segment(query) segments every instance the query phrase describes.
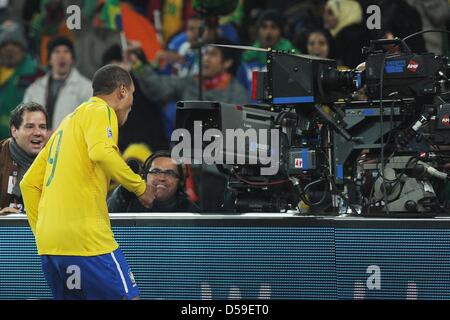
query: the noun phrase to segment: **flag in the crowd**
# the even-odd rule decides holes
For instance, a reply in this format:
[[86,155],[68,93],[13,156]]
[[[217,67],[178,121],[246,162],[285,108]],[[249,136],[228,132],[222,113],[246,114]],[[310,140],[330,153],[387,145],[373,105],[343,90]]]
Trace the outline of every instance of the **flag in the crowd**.
[[153,61],[157,52],[161,50],[161,45],[157,39],[156,30],[148,19],[136,11],[131,4],[124,1],[114,0],[98,0],[100,1],[104,1],[102,9],[99,16],[106,27],[117,31],[120,35],[121,49],[126,50],[128,46],[128,41],[132,41],[139,42],[146,56],[148,61]]
[[120,5],[120,1],[118,0],[105,0],[101,13],[101,18],[105,23],[108,28],[115,30],[122,31],[123,29],[121,12]]

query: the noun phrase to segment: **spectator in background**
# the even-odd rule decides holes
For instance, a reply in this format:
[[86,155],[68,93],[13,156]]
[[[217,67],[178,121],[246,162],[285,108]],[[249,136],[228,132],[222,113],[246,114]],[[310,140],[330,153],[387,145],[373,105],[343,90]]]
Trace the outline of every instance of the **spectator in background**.
[[218,25],[218,17],[209,17],[205,19],[205,25],[203,33],[200,40],[199,30],[202,23],[202,18],[197,15],[193,15],[187,20],[186,29],[185,31],[175,36],[168,44],[168,50],[159,52],[157,55],[159,61],[168,63],[164,68],[161,73],[182,76],[193,75],[197,75],[199,71],[199,61],[198,50],[200,45],[205,44],[212,43],[219,38],[223,38],[235,43],[239,43],[239,37],[236,31],[231,24],[223,25]]
[[[21,18],[22,17],[22,13],[25,5],[30,5],[30,3],[26,3],[25,4],[26,0],[22,0],[8,1],[2,0],[4,1],[0,1],[0,24],[8,20],[16,20]],[[32,3],[31,6],[33,5]]]
[[23,176],[37,155],[42,149],[47,141],[47,114],[43,106],[33,102],[20,104],[11,112],[10,125],[12,137],[0,141],[0,215],[23,212],[23,201],[19,184]]
[[323,19],[325,29],[329,30],[333,38],[335,47],[335,54],[334,58],[339,61],[337,63],[349,68],[355,68],[362,60],[363,62],[362,51],[363,46],[369,43],[368,36],[362,24],[362,10],[360,5],[357,1],[349,0],[329,0],[325,7]]
[[322,18],[326,0],[305,0],[294,4],[285,10],[284,14],[286,17],[286,24],[288,27],[285,34],[291,40],[295,47],[301,50],[301,52],[306,52],[307,37],[311,31],[323,28],[323,18]]
[[153,202],[149,208],[144,207],[139,201],[136,196],[120,186],[112,193],[108,200],[108,212],[185,212],[200,213],[199,207],[188,199],[185,192],[186,169],[184,165],[178,164],[172,159],[169,151],[160,151],[150,156],[145,162],[142,168],[142,176],[146,181],[149,189],[154,190],[154,198]]
[[[161,101],[150,101],[144,93],[147,89],[143,82],[136,78],[133,70],[130,70],[130,66],[124,61],[121,46],[115,45],[106,50],[103,55],[103,65],[110,64],[115,64],[123,67],[124,69],[129,70],[135,86],[134,100],[133,107],[128,117],[127,122],[123,125],[119,134],[119,148],[124,151],[130,144],[137,143],[143,143],[150,147],[153,151],[163,150],[168,149],[169,145],[164,126],[162,115],[162,111],[163,105]],[[145,55],[141,55],[141,59],[147,61]]]
[[132,6],[124,1],[120,1],[120,8],[123,26],[123,31],[127,40],[132,41],[140,42],[143,51],[148,61],[152,61],[156,58],[156,54],[162,49],[161,44],[158,39],[156,30],[152,23],[142,15],[135,11]]
[[[239,51],[229,48],[208,46],[203,57],[203,80],[202,87],[204,100],[213,100],[226,103],[235,103],[246,104],[249,100],[249,94],[245,89],[233,76],[233,69],[237,61],[236,55]],[[163,75],[159,75],[153,70],[151,66],[142,61],[136,53],[137,48],[129,48],[128,53],[128,59],[132,62],[134,70],[134,74],[139,82],[145,85],[146,90],[144,92],[149,100],[154,101],[198,100],[199,94],[199,89],[198,78],[193,76],[181,77]],[[222,44],[230,44],[230,42],[224,39],[218,39],[215,43]],[[175,113],[173,113],[171,124],[173,128],[175,117]]]
[[26,51],[28,46],[23,31],[22,26],[15,22],[9,21],[5,21],[0,28],[0,140],[9,137],[10,133],[9,121],[10,115],[10,111],[18,105],[22,101],[25,90],[37,77],[43,74],[38,68],[36,63]]
[[135,10],[135,8],[127,1],[119,1],[122,25],[115,20],[114,26],[106,19],[108,10],[104,11],[105,0],[93,4],[94,0],[90,1],[84,1],[82,13],[82,26],[81,30],[72,30],[76,38],[75,45],[75,49],[77,56],[77,67],[84,76],[91,78],[94,73],[102,64],[102,57],[105,51],[112,46],[121,43],[119,30],[122,26],[122,30],[127,40],[140,42],[147,59],[152,62],[155,59],[156,55],[161,49],[161,44],[158,40],[157,33],[151,22],[144,16]]
[[[183,29],[185,23],[194,13],[192,6],[192,0],[144,0],[147,4],[145,16],[156,25],[154,19],[155,15],[154,12],[159,11],[160,15],[161,29],[162,27],[161,33],[164,43],[168,41]],[[131,3],[139,2],[139,0],[132,0]]]
[[[201,40],[199,33],[200,27],[203,22],[200,16],[194,15],[188,19],[187,24],[186,31],[179,34],[172,39],[168,45],[168,50],[161,51],[156,55],[159,62],[159,68],[158,72],[161,74],[177,75],[182,77],[199,75],[199,49],[202,44],[215,42],[222,35],[231,42],[235,42],[238,37],[236,32],[225,32],[224,26],[219,26],[217,17],[208,17],[205,21],[205,25]],[[168,101],[164,109],[164,114],[166,133],[170,137],[173,128],[176,106],[176,101]],[[203,55],[207,47],[202,46]],[[232,29],[231,24],[227,25]]]
[[[162,51],[156,56],[163,64],[167,62],[167,65],[162,65],[161,74],[170,74],[180,76],[194,75],[198,74],[199,68],[198,64],[199,60],[198,53],[198,49],[201,44],[199,34],[200,26],[202,22],[200,16],[194,15],[187,20],[185,33],[183,32],[175,36],[168,44],[168,50]],[[215,19],[212,24],[210,19],[206,24],[202,36],[202,42],[207,43],[212,43],[217,38],[219,33],[217,23],[217,19]]]
[[[296,53],[300,53],[298,51],[288,39],[283,38],[284,22],[284,16],[273,8],[262,12],[258,19],[258,40],[253,45],[253,47],[260,48],[269,48],[277,50],[290,51],[295,50]],[[251,89],[252,73],[254,71],[262,71],[266,66],[267,54],[259,51],[246,51],[242,57],[242,63],[238,70],[237,77],[240,82],[249,90]]]
[[257,8],[251,8],[248,13],[248,14],[243,17],[242,27],[240,31],[241,35],[242,43],[253,43],[257,41],[258,35],[258,28],[257,21],[258,23],[258,18],[263,11],[264,9],[256,7]]
[[37,53],[38,51],[40,65],[47,67],[48,63],[49,53],[48,55],[49,42],[58,37],[66,37],[73,41],[75,37],[67,27],[66,22],[66,7],[62,0],[40,0],[40,11],[32,20],[30,28],[30,35]]
[[322,58],[330,58],[331,54],[331,47],[332,40],[330,36],[327,31],[318,29],[309,33],[307,37],[307,43],[306,45],[308,54]]
[[[379,0],[375,3],[380,6],[382,11],[381,30],[376,32],[372,31],[375,35],[370,38],[387,38],[385,39],[403,38],[411,34],[423,30],[419,12],[404,0],[398,0],[394,1],[386,0]],[[413,52],[420,53],[426,52],[425,42],[422,34],[421,34],[406,40],[406,43]],[[399,51],[400,49],[398,46],[393,48],[393,51]]]
[[90,79],[92,79],[94,73],[103,65],[102,61],[103,55],[106,50],[114,45],[119,45],[121,41],[120,38],[120,33],[106,26],[103,20],[100,20],[102,5],[99,1],[94,7],[89,0],[89,2],[85,2],[82,11],[82,18],[81,23],[83,27],[79,30],[72,30],[75,36],[74,46],[76,58],[76,66],[82,75]]
[[55,129],[63,119],[67,115],[73,111],[79,105],[90,98],[92,95],[92,88],[91,81],[81,75],[74,66],[75,62],[75,56],[72,42],[68,39],[63,37],[53,39],[49,44],[48,49],[48,58],[50,69],[45,75],[37,80],[25,91],[24,102],[34,101],[45,106],[49,117],[49,129]]
[[[450,6],[448,0],[407,0],[408,3],[417,10],[420,16],[423,30],[436,29],[446,30],[446,24],[450,17]],[[449,52],[448,48],[447,33],[432,32],[423,34],[427,51],[439,55]]]

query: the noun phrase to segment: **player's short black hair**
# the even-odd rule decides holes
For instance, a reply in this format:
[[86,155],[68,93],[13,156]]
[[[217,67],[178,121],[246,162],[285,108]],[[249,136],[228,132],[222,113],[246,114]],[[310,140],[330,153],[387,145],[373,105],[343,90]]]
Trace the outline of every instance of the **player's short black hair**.
[[23,115],[25,111],[32,112],[42,112],[45,116],[47,125],[49,125],[48,120],[48,115],[46,109],[41,105],[35,102],[30,102],[22,103],[17,106],[16,108],[11,111],[9,125],[10,123],[10,128],[14,127],[18,130],[23,121]]
[[102,67],[96,71],[93,77],[92,83],[93,91],[93,96],[102,95],[106,95],[110,94],[117,88],[122,85],[124,85],[128,88],[132,85],[132,80],[130,74],[124,69],[116,65],[109,64]]

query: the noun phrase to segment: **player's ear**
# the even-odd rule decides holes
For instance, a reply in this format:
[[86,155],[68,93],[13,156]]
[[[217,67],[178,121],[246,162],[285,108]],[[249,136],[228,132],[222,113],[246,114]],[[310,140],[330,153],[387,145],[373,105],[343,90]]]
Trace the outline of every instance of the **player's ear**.
[[121,99],[125,98],[128,94],[128,91],[125,85],[126,84],[121,84],[119,88],[120,88],[119,91],[120,97]]

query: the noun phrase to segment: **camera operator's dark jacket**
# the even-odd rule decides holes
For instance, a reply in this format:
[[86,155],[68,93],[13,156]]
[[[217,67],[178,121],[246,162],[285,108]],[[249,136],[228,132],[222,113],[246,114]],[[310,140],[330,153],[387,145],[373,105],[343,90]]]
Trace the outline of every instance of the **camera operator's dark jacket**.
[[142,213],[151,212],[176,212],[199,213],[201,212],[200,208],[189,200],[185,194],[180,192],[176,193],[173,199],[163,202],[155,201],[150,209],[143,206],[135,195],[119,185],[111,194],[107,201],[109,213],[132,212]]

